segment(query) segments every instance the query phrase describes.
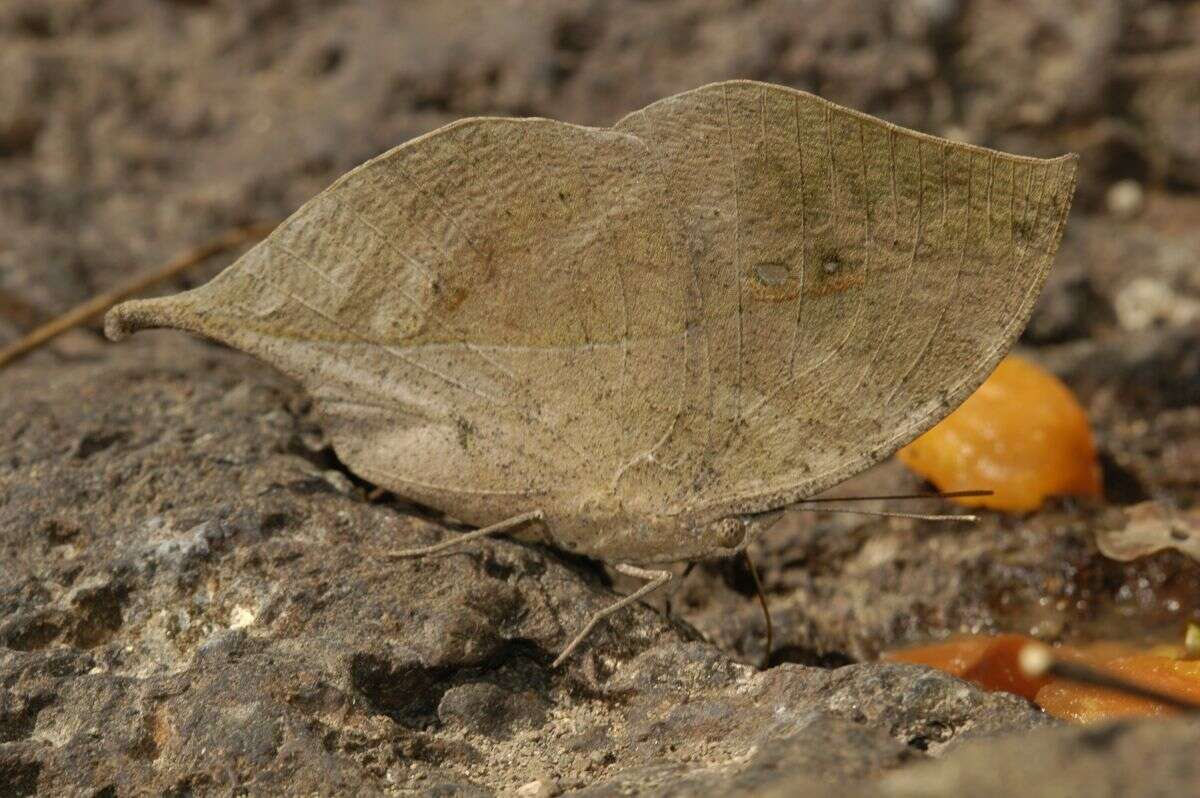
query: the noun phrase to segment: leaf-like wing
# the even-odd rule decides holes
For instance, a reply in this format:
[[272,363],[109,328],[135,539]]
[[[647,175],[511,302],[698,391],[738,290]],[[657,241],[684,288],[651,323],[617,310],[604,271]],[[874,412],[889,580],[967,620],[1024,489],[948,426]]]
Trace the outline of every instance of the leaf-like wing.
[[699,478],[676,512],[705,518],[763,510],[814,494],[879,461],[941,419],[985,379],[1024,327],[1052,262],[1074,189],[1075,157],[1044,160],[1013,156],[915,133],[802,92],[737,80],[667,98],[625,118],[617,127],[648,141],[661,167],[673,210],[680,220],[698,289],[700,388],[706,417],[691,424],[693,437],[677,436],[661,454],[703,448]]
[[714,85],[659,101],[606,131],[541,120],[468,119],[403,145],[347,174],[211,283],[175,297],[126,303],[109,314],[110,335],[155,325],[185,328],[251,352],[302,381],[318,401],[337,451],[352,469],[381,484],[476,524],[488,524],[536,507],[545,509],[557,542],[609,557],[660,561],[710,552],[702,521],[770,509],[820,491],[883,458],[943,417],[988,375],[1026,322],[1059,241],[1073,189],[1074,157],[1047,161],[1013,156],[921,135],[789,89],[741,81]]
[[353,470],[376,482],[480,525],[535,508],[577,516],[603,492],[635,452],[650,452],[680,418],[684,399],[697,393],[686,384],[687,275],[646,144],[628,133],[574,126],[547,120],[472,119],[451,125],[395,149],[351,172],[290,217],[271,236],[208,284],[177,296],[126,303],[109,314],[108,329],[116,337],[140,327],[167,326],[191,330],[250,352],[303,382],[318,402],[337,452]]

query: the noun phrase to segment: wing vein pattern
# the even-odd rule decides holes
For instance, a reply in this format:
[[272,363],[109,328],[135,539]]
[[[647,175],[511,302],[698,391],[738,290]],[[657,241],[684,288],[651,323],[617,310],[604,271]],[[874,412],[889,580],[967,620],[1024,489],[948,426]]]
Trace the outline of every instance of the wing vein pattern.
[[[1008,155],[916,133],[789,88],[732,80],[676,95],[636,111],[610,128],[588,128],[542,119],[464,119],[388,151],[340,178],[212,282],[177,296],[129,303],[114,311],[124,330],[163,324],[193,330],[252,353],[301,381],[314,396],[336,451],[354,471],[472,524],[487,525],[538,507],[548,529],[569,530],[585,550],[595,525],[640,536],[643,522],[690,531],[729,515],[766,511],[814,494],[884,458],[944,416],[989,374],[1027,320],[1057,248],[1074,187],[1074,158],[1047,160]],[[670,545],[644,537],[630,551]]]
[[881,459],[940,419],[986,377],[1027,319],[1056,249],[1073,189],[1074,159],[1043,160],[1010,155],[919,134],[793,90],[736,80],[661,100],[616,125],[646,140],[666,168],[668,196],[679,216],[702,302],[696,309],[707,347],[714,446],[678,433],[664,448],[701,448],[691,483],[668,512],[707,517],[765,510],[819,491]]

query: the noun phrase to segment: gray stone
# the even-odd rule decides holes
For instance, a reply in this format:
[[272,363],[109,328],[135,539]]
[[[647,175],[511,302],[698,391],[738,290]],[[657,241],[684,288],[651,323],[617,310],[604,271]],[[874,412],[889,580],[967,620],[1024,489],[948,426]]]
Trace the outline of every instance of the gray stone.
[[[731,660],[688,628],[642,606],[612,617],[568,668],[553,672],[546,667],[571,632],[613,597],[588,566],[506,540],[487,540],[438,558],[389,562],[386,550],[451,534],[446,527],[395,504],[369,502],[362,493],[297,489],[305,465],[288,452],[307,419],[293,388],[242,357],[176,336],[138,342],[101,360],[57,369],[53,394],[35,389],[46,373],[31,363],[4,374],[0,424],[12,444],[1,475],[0,542],[13,565],[0,580],[0,599],[8,609],[0,629],[5,763],[13,785],[32,778],[43,791],[303,791],[331,783],[346,791],[382,791],[394,784],[416,789],[515,790],[540,772],[566,788],[641,780],[644,773],[684,773],[695,784],[718,778],[744,792],[794,768],[850,777],[885,769],[979,733],[1029,728],[1045,722],[1030,705],[912,666],[862,664],[832,671],[788,665],[763,673]],[[80,460],[70,455],[74,416],[109,420],[135,414],[137,434]],[[20,410],[30,396],[40,396],[40,414]],[[231,392],[227,386],[252,382],[262,390]]]
[[1066,795],[1112,798],[1132,795],[1169,797],[1194,794],[1200,779],[1200,726],[1194,721],[1113,723],[1087,728],[1056,729],[965,748],[937,763],[926,764],[886,776],[879,782],[879,795],[894,798],[971,795],[986,798],[1017,795],[1033,798],[1053,798]]

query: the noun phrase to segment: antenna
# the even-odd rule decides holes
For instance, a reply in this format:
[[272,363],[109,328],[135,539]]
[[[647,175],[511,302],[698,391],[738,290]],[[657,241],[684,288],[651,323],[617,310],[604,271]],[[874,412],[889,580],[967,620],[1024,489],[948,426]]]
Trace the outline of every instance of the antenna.
[[946,492],[935,492],[883,495],[838,497],[820,497],[802,500],[804,504],[837,501],[897,500],[938,499],[994,496],[994,491],[985,489],[974,489]]
[[909,519],[933,521],[968,522],[978,522],[978,516],[971,514],[928,514],[887,511],[875,511],[852,508],[823,507],[819,508],[811,508],[794,505],[791,509],[802,511],[839,513],[880,517],[905,518]]
[[985,489],[973,489],[956,491],[840,497],[820,497],[801,501],[791,505],[789,509],[839,513],[881,517],[891,517],[933,521],[970,522],[978,522],[978,516],[971,514],[931,514],[865,510],[854,508],[828,507],[808,507],[804,505],[828,502],[848,502],[882,500],[907,500],[982,497],[993,495],[993,491]]

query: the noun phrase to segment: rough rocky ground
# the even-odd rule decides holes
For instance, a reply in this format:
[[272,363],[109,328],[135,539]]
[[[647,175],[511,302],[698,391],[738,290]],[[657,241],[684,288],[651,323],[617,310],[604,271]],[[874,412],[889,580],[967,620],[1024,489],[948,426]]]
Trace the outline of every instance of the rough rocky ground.
[[[0,795],[434,794],[625,794],[1056,795],[1189,794],[1197,780],[1197,726],[1189,721],[1128,723],[1084,730],[1056,726],[1030,705],[923,669],[872,662],[882,648],[957,631],[1019,630],[1054,639],[1156,634],[1200,613],[1200,567],[1174,552],[1123,565],[1102,559],[1090,532],[1125,504],[1156,497],[1191,506],[1200,494],[1200,59],[1200,3],[1176,2],[1003,3],[999,0],[818,3],[763,0],[416,2],[13,0],[0,5],[0,342],[102,288],[240,222],[281,217],[356,162],[463,114],[535,114],[601,124],[662,95],[733,75],[785,82],[915,127],[1030,153],[1082,152],[1081,194],[1050,285],[1023,343],[1081,394],[1096,430],[1106,469],[1106,502],[1060,501],[1029,517],[992,516],[971,529],[820,514],[790,517],[753,551],[772,599],[779,639],[771,669],[758,670],[763,628],[743,565],[700,567],[672,594],[670,619],[644,606],[616,617],[567,669],[547,668],[570,632],[619,588],[597,565],[499,540],[430,561],[387,562],[389,548],[452,533],[446,522],[390,496],[368,501],[369,488],[339,466],[298,389],[244,356],[174,334],[150,334],[114,348],[81,331],[0,374]],[[916,488],[919,482],[890,462],[840,489]],[[1111,188],[1126,179],[1143,188],[1141,201]]]

